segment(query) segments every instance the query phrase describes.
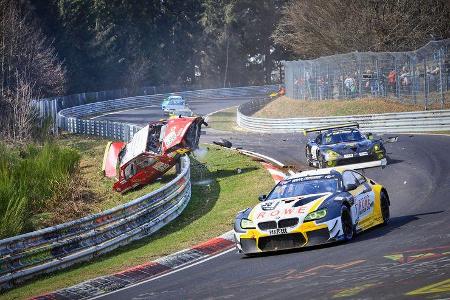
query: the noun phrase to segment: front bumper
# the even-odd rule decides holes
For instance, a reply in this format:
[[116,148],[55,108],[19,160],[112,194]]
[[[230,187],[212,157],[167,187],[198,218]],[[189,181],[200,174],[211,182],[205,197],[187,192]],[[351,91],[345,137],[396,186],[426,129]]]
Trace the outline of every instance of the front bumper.
[[334,158],[325,157],[324,159],[326,163],[329,167],[333,167],[337,165],[364,162],[383,159],[386,156],[385,151],[380,149],[381,150],[376,151],[355,153],[349,154],[339,155],[339,157],[332,157]]
[[304,223],[296,228],[289,230],[287,234],[273,235],[269,235],[268,232],[262,231],[258,229],[250,229],[243,233],[235,232],[235,236],[236,246],[239,252],[247,254],[256,253],[267,252],[312,246],[338,241],[342,239],[342,230],[340,217],[339,217],[323,223],[317,223],[313,221]]

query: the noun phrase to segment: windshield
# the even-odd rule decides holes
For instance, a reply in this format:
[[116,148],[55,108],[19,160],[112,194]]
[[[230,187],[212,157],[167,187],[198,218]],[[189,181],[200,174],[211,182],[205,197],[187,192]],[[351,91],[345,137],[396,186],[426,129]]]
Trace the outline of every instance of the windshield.
[[324,134],[323,144],[326,145],[339,143],[346,142],[355,142],[360,141],[364,139],[361,133],[357,130],[347,130],[349,131],[329,132]]
[[268,196],[266,200],[272,200],[282,198],[287,198],[305,195],[331,192],[332,193],[336,192],[338,188],[338,184],[339,180],[335,177],[332,177],[328,179],[319,178],[321,179],[306,180],[296,179],[284,181],[280,182],[272,191]]
[[183,99],[172,99],[169,101],[169,105],[184,105],[184,103],[185,103]]

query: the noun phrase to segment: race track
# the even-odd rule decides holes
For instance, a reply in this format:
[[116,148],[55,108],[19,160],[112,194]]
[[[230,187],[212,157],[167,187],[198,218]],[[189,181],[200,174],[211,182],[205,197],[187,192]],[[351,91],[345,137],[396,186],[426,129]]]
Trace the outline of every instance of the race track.
[[[385,227],[379,227],[359,235],[349,243],[289,251],[249,258],[244,257],[233,250],[201,263],[150,280],[100,297],[104,299],[226,299],[231,298],[254,299],[270,298],[321,299],[339,298],[378,299],[418,298],[440,299],[450,297],[450,158],[450,137],[434,135],[400,135],[397,143],[386,144],[390,164],[384,169],[379,168],[366,170],[365,175],[386,186],[391,200],[391,223]],[[207,142],[223,137],[231,140],[235,146],[268,155],[287,164],[301,168],[304,164],[303,155],[305,138],[300,134],[257,134],[243,133],[233,134],[208,130],[202,141]],[[101,118],[141,124],[161,117],[159,108],[145,108],[101,116]],[[250,99],[240,98],[215,102],[204,99],[200,102],[189,103],[194,112],[204,114],[245,102]]]

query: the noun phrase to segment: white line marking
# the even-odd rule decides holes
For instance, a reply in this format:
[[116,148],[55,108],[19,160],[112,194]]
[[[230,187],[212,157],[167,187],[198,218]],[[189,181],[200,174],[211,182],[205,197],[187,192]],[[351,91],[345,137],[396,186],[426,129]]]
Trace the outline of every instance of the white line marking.
[[116,293],[145,283],[150,282],[154,280],[159,279],[186,269],[200,264],[220,256],[230,252],[233,251],[237,251],[234,247],[232,248],[207,258],[188,265],[163,274],[131,285],[111,292],[95,296],[95,297],[88,299],[97,299]]
[[153,107],[159,107],[156,105],[147,105],[149,106],[144,106],[133,108],[117,111],[110,112],[106,113],[96,116],[90,118],[91,120],[94,119],[108,115],[117,114],[128,111],[140,109],[144,108]]
[[207,117],[220,112],[226,110],[233,108],[237,108],[238,106],[239,105],[234,105],[236,106],[233,106],[225,108],[220,109],[210,113],[206,114],[205,117]]

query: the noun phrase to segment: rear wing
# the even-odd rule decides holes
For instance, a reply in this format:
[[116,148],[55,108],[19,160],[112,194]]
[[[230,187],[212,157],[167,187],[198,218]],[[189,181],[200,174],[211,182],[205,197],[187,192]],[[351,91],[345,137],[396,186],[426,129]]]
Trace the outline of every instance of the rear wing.
[[326,126],[322,127],[312,128],[307,129],[303,129],[303,133],[305,136],[309,133],[314,132],[318,132],[332,129],[343,128],[347,128],[354,127],[359,128],[359,124],[356,122],[352,122],[354,123],[347,123],[335,125]]
[[388,159],[384,158],[380,160],[361,163],[352,164],[326,168],[316,169],[303,171],[301,172],[288,177],[287,176],[288,179],[296,177],[299,174],[303,176],[309,176],[329,174],[332,170],[337,170],[341,172],[345,170],[362,170],[364,173],[364,170],[369,168],[380,167],[383,169],[387,166],[387,160]]

